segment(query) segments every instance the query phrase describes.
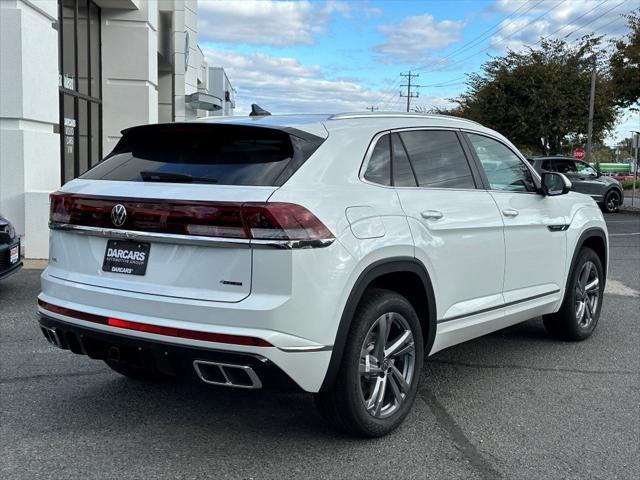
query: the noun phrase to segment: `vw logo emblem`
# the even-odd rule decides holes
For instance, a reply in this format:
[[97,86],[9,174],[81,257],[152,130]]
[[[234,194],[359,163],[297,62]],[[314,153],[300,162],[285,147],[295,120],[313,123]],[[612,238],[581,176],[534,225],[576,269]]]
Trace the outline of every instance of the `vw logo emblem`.
[[121,204],[116,204],[112,209],[111,214],[111,218],[113,225],[117,227],[121,227],[126,222],[127,216],[127,211],[125,207]]

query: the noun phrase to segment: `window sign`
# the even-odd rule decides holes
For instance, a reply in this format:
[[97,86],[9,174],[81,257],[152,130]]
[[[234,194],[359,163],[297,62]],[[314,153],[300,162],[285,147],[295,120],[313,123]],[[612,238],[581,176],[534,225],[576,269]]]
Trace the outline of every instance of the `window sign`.
[[76,120],[71,118],[64,118],[64,140],[65,150],[67,154],[73,154],[75,134]]
[[74,80],[73,76],[69,74],[65,74],[63,77],[63,87],[70,90],[74,90]]
[[61,184],[81,175],[90,168],[99,163],[102,158],[102,109],[101,86],[101,9],[94,0],[58,0],[58,39],[60,46],[58,58],[58,77],[60,106],[59,113],[61,168]]

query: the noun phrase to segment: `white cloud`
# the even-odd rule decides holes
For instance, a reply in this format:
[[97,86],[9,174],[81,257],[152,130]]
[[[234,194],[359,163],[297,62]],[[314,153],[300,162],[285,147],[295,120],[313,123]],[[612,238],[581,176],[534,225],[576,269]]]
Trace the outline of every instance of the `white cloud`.
[[327,26],[336,12],[345,16],[349,14],[349,3],[330,1],[323,3],[318,3],[305,0],[297,1],[224,0],[220,1],[208,0],[199,0],[199,39],[238,44],[280,46],[302,44],[310,45],[315,42],[314,37],[325,33]]
[[430,14],[407,17],[398,23],[378,26],[378,30],[385,35],[385,41],[374,48],[379,53],[378,60],[384,63],[407,63],[411,64],[422,63],[430,56],[430,52],[441,50],[458,41],[462,38],[463,21],[444,20],[439,22]]
[[364,6],[363,9],[363,13],[366,19],[377,17],[380,16],[385,12],[380,8],[371,6]]
[[527,45],[532,45],[538,42],[541,37],[558,38],[564,38],[568,41],[573,41],[578,38],[593,32],[599,34],[621,33],[626,22],[621,14],[630,11],[634,2],[592,0],[572,1],[544,0],[529,6],[530,1],[523,4],[523,0],[498,0],[494,5],[492,10],[514,15],[504,20],[500,25],[496,34],[491,37],[490,44],[494,49],[503,51],[508,48],[517,50]]
[[[205,48],[204,52],[209,64],[223,66],[237,91],[236,100],[236,114],[248,114],[251,103],[256,103],[273,113],[332,113],[348,111],[364,111],[367,106],[372,105],[378,106],[380,110],[389,109],[398,105],[397,92],[365,88],[354,79],[331,80],[324,77],[319,67],[303,65],[297,59],[268,55],[263,53],[243,54],[227,50]],[[440,97],[420,97],[420,103],[431,106],[444,106],[449,103]]]

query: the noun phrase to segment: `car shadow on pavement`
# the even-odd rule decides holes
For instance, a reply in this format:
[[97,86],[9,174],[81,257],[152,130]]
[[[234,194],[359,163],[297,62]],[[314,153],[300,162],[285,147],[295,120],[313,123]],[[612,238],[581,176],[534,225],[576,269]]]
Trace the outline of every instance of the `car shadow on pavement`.
[[[61,429],[87,429],[86,419],[90,418],[97,428],[111,428],[115,425],[133,428],[137,425],[143,425],[152,430],[173,431],[177,437],[188,432],[199,432],[203,434],[221,434],[229,430],[250,436],[259,431],[261,436],[280,437],[285,434],[290,438],[322,438],[326,440],[351,440],[351,438],[328,428],[316,410],[311,393],[285,393],[269,390],[245,390],[211,386],[189,381],[171,379],[155,382],[143,382],[124,378],[105,368],[104,372],[98,372],[80,384],[57,392],[64,397],[39,408],[55,419],[66,419],[62,421],[51,420]],[[537,342],[544,338],[548,341],[539,322],[532,321],[512,327],[494,334],[448,349],[433,356],[435,363],[453,354],[457,358],[466,357],[481,360],[478,353],[487,350],[487,346],[505,337],[522,340],[512,344],[520,350],[524,343]],[[446,383],[449,369],[443,365],[429,374],[439,376],[433,380]],[[504,350],[510,352],[509,343],[502,342]],[[451,366],[451,375],[456,367]]]

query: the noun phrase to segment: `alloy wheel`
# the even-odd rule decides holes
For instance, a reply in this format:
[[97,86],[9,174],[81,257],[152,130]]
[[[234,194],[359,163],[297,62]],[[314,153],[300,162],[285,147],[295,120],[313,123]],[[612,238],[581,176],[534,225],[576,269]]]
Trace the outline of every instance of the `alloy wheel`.
[[416,359],[413,333],[406,319],[398,313],[386,313],[378,318],[373,324],[366,335],[361,349],[359,370],[361,398],[368,413],[376,418],[385,418],[390,416],[402,406],[408,395],[414,378]]
[[607,209],[610,212],[614,212],[618,209],[620,201],[619,195],[615,192],[611,191],[607,197],[606,203]]
[[575,295],[575,313],[578,326],[582,328],[586,328],[590,326],[593,321],[598,305],[600,293],[598,270],[593,262],[587,260],[583,265],[577,280]]

